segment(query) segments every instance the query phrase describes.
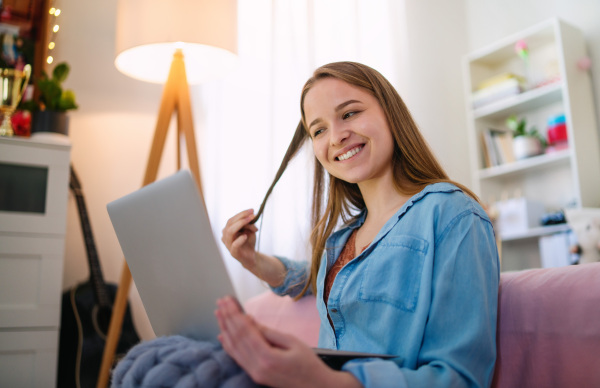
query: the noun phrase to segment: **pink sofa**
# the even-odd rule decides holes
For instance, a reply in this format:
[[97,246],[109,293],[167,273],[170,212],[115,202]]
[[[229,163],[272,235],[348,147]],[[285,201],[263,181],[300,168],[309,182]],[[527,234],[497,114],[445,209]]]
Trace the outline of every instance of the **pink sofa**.
[[[600,262],[576,266],[547,269],[538,269],[502,273],[500,283],[498,329],[497,337],[498,357],[492,387],[600,387]],[[319,319],[316,309],[314,297],[306,297],[297,302],[287,297],[281,298],[270,292],[266,292],[247,301],[244,308],[259,321],[266,325],[295,335],[311,346],[317,346]]]

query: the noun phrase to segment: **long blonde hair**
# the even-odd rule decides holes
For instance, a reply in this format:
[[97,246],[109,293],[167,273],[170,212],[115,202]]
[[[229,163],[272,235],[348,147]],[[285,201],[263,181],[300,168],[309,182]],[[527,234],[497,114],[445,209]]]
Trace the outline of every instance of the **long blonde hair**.
[[[258,220],[273,189],[289,163],[297,153],[306,140],[310,138],[304,112],[304,101],[308,92],[316,82],[324,78],[335,78],[364,89],[374,96],[382,107],[394,140],[394,149],[392,160],[395,187],[402,195],[414,195],[430,184],[440,182],[451,182],[476,200],[476,195],[464,186],[449,179],[446,173],[437,160],[418,128],[405,104],[393,86],[377,71],[363,64],[352,62],[335,62],[320,67],[314,71],[313,75],[305,84],[302,90],[300,105],[301,109],[301,118],[290,144],[273,181],[266,194],[253,222]],[[310,288],[316,294],[316,279],[327,240],[340,220],[345,223],[353,221],[365,208],[365,203],[357,184],[348,183],[327,173],[315,157],[312,209],[312,230],[311,234],[312,258],[310,275],[300,297]]]

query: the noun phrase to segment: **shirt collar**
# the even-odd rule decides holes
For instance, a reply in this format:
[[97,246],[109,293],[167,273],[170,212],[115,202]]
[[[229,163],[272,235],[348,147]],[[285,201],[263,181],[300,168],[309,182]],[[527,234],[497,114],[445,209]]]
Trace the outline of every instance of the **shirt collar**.
[[[456,186],[447,182],[442,182],[438,183],[435,183],[428,185],[418,193],[414,195],[398,210],[394,216],[390,218],[382,228],[373,241],[377,241],[387,234],[404,214],[416,203],[422,199],[427,195],[431,193],[447,193],[457,191],[462,191]],[[346,226],[334,234],[338,236],[342,235],[363,225],[366,218],[367,213],[366,209],[359,214],[357,219]]]

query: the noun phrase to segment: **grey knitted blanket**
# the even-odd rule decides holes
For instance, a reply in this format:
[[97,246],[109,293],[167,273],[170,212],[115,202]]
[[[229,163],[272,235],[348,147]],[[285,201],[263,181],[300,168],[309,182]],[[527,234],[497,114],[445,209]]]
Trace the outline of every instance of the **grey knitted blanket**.
[[182,336],[166,336],[143,342],[130,349],[124,358],[118,363],[113,372],[111,388],[165,387],[182,388],[194,388],[198,387],[209,388],[217,387],[230,388],[254,388],[259,387],[250,378],[221,347],[218,343],[196,341]]

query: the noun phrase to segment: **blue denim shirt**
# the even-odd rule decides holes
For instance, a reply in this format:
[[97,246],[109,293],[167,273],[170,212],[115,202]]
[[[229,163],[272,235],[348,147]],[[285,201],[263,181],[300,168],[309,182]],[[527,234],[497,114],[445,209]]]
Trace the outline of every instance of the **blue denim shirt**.
[[[496,356],[496,327],[499,275],[499,261],[491,222],[479,204],[450,183],[431,184],[414,196],[385,224],[369,247],[342,268],[332,286],[327,307],[323,300],[323,290],[326,273],[339,255],[352,231],[364,222],[365,214],[356,222],[332,234],[328,240],[317,278],[317,306],[320,317],[319,347],[397,355],[393,360],[371,359],[357,359],[344,364],[343,370],[350,372],[366,387],[488,387],[491,383]],[[297,295],[306,281],[308,268],[306,263],[279,258],[289,270],[283,285],[273,290],[280,294]],[[331,326],[327,317],[328,311],[335,330]]]

